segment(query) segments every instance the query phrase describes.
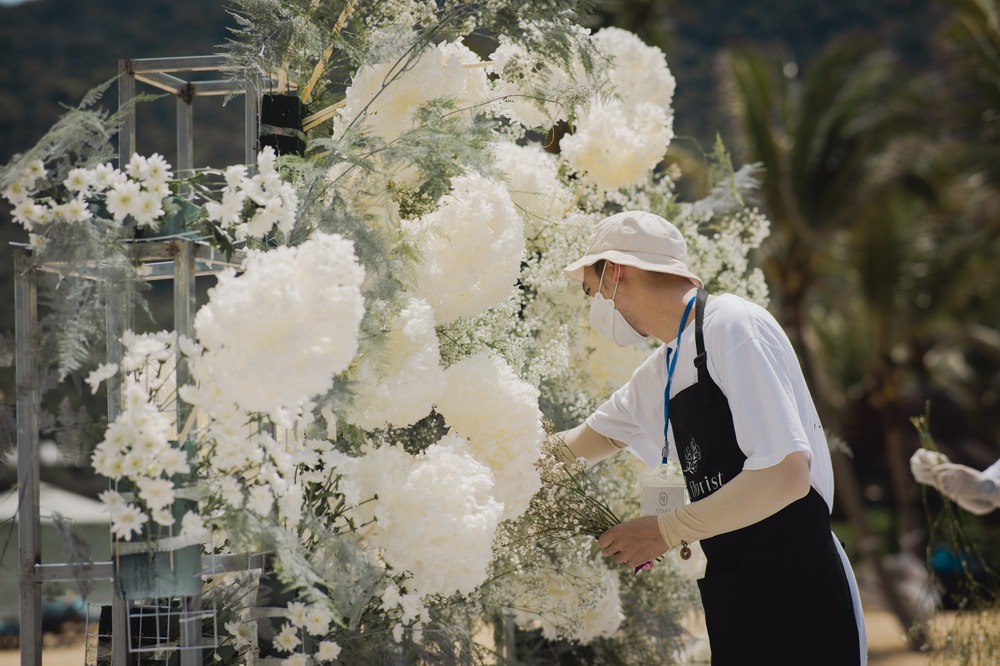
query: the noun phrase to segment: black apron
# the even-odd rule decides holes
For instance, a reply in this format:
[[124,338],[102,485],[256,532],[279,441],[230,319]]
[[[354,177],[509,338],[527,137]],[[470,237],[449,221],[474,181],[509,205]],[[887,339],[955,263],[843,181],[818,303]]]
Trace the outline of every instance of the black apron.
[[[859,638],[849,583],[831,533],[828,506],[813,487],[808,495],[762,521],[742,529],[703,540],[701,544],[707,558],[706,575],[699,583],[711,648],[713,666],[803,666],[850,666],[860,664]],[[670,420],[691,502],[711,495],[741,472],[746,458],[738,445],[728,400],[709,375],[703,335],[703,321],[707,292],[699,289],[695,317],[697,382],[670,399]]]

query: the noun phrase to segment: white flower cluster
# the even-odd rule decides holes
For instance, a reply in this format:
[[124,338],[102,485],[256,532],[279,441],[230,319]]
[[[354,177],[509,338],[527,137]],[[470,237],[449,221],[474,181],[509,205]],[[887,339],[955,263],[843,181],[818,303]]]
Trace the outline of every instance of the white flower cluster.
[[386,587],[382,597],[381,608],[394,617],[398,615],[398,622],[393,628],[393,636],[396,643],[401,642],[404,631],[409,628],[416,639],[419,635],[424,625],[430,621],[429,612],[419,594],[402,592],[397,585],[391,584]]
[[204,352],[191,361],[191,370],[201,389],[199,404],[220,395],[246,411],[276,415],[301,408],[309,399],[331,388],[335,375],[346,369],[357,351],[359,326],[365,309],[361,288],[365,273],[354,254],[353,243],[335,234],[315,233],[302,245],[248,254],[239,277],[233,272],[222,273],[217,286],[209,291],[209,302],[197,312],[194,325]]
[[538,406],[538,390],[518,378],[506,362],[486,352],[481,352],[474,356],[454,364],[445,371],[448,387],[438,401],[437,407],[454,434],[468,438],[470,450],[475,457],[488,465],[496,480],[495,496],[504,503],[503,519],[515,518],[524,512],[533,496],[542,485],[535,464],[540,457],[545,435]]
[[298,205],[298,195],[294,185],[284,181],[276,168],[276,155],[273,147],[265,146],[257,157],[257,173],[250,178],[246,167],[242,165],[232,165],[224,171],[226,185],[223,189],[221,203],[209,199],[204,205],[208,220],[219,224],[222,229],[231,229],[236,241],[242,241],[248,238],[262,238],[276,228],[283,233],[289,233],[295,224]]
[[451,192],[442,197],[435,210],[415,221],[402,221],[403,228],[421,252],[421,262],[417,269],[417,293],[432,305],[438,325],[443,325],[480,313],[503,302],[510,294],[517,280],[524,248],[524,225],[505,188],[497,182],[476,175],[453,177]]
[[441,366],[438,341],[432,308],[422,299],[410,298],[407,304],[394,321],[388,336],[383,356],[372,359],[363,359],[351,378],[357,386],[351,408],[344,414],[345,420],[366,430],[370,430],[387,426],[403,427],[411,425],[429,414],[446,383],[444,370]]
[[768,289],[760,267],[750,267],[750,258],[753,251],[759,247],[770,231],[770,221],[756,208],[745,208],[729,214],[714,213],[708,206],[683,205],[676,223],[687,239],[691,270],[699,275],[710,276],[706,280],[712,289],[737,294],[766,306],[768,301]]
[[560,177],[557,157],[536,144],[520,145],[512,141],[502,141],[495,144],[496,167],[505,175],[505,184],[513,203],[533,228],[527,235],[533,240],[547,232],[551,234],[551,229],[544,223],[548,220],[558,220],[571,210],[572,195]]
[[586,644],[600,637],[613,636],[624,619],[621,603],[619,576],[608,565],[600,554],[591,555],[589,544],[583,544],[578,538],[560,543],[554,549],[557,559],[552,565],[543,561],[527,562],[521,570],[505,577],[499,584],[507,604],[514,614],[515,622],[523,627],[539,626],[545,637],[551,640],[565,639]]
[[[494,105],[498,114],[528,129],[540,128],[546,131],[561,120],[565,120],[570,110],[556,100],[559,96],[580,87],[587,77],[578,58],[571,73],[553,66],[507,36],[499,35],[497,47],[490,56],[489,72],[494,77],[490,84],[498,99]],[[571,39],[587,39],[589,36],[584,28],[578,27]],[[537,31],[537,25],[523,24],[525,31]]]
[[414,55],[413,51],[405,50],[381,62],[364,65],[359,69],[346,93],[345,103],[334,122],[334,137],[340,137],[355,124],[362,123],[364,128],[388,142],[393,141],[414,128],[417,113],[421,107],[436,99],[449,99],[460,109],[473,109],[482,103],[488,90],[485,69],[478,66],[481,61],[477,55],[459,42],[436,45]]
[[[335,661],[340,654],[341,648],[337,642],[332,640],[324,640],[328,635],[333,624],[333,615],[329,607],[319,601],[308,605],[302,602],[289,602],[285,613],[287,621],[276,634],[272,642],[279,651],[290,654],[281,661],[282,666],[304,666],[315,663],[327,663]],[[307,652],[307,642],[314,643],[311,650]],[[235,626],[230,631],[240,632],[240,626]]]
[[164,214],[163,199],[171,194],[168,183],[172,176],[171,167],[160,154],[155,154],[147,158],[134,153],[124,172],[107,163],[91,168],[73,168],[61,185],[71,194],[67,201],[59,202],[49,196],[33,197],[45,185],[52,185],[46,181],[47,171],[42,160],[34,160],[1,194],[13,205],[12,218],[30,231],[55,221],[73,224],[85,222],[95,217],[90,203],[102,199],[107,212],[119,224],[130,216],[138,227],[156,228]]
[[377,528],[370,536],[371,545],[382,550],[386,563],[398,571],[413,574],[407,585],[422,597],[471,592],[485,580],[488,565],[492,558],[492,543],[503,507],[492,495],[494,483],[490,469],[470,455],[464,441],[458,436],[447,436],[415,457],[393,446],[366,447],[361,457],[330,455],[331,462],[341,476],[341,487],[348,502],[357,505],[370,499],[359,512],[362,523],[374,515]]
[[593,40],[613,61],[606,74],[617,99],[594,99],[587,108],[577,108],[574,133],[563,138],[560,143],[563,156],[573,169],[603,192],[641,183],[662,159],[673,136],[671,103],[675,82],[667,66],[664,54],[657,48],[644,44],[635,34],[616,28],[605,28],[595,33]]
[[[96,471],[114,481],[116,485],[125,484],[136,492],[127,497],[116,490],[108,490],[100,497],[111,513],[112,531],[118,539],[129,541],[151,521],[162,528],[171,528],[175,522],[172,507],[176,498],[176,489],[171,477],[191,472],[188,456],[176,440],[176,428],[173,413],[174,363],[177,353],[174,333],[138,334],[127,332],[123,338],[126,351],[120,370],[123,375],[124,392],[122,410],[105,432],[104,438],[96,447],[91,460]],[[207,536],[201,516],[190,512],[183,516],[179,534],[202,542]],[[115,365],[103,365],[87,379],[94,386],[115,374],[118,369]]]

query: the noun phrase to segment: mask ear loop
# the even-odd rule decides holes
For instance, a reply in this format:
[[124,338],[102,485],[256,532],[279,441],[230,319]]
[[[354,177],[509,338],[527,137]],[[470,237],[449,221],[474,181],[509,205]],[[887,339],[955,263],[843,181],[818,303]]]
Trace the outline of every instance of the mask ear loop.
[[600,293],[603,285],[603,279],[607,266],[607,260],[602,267],[602,271],[599,279],[599,283],[597,293]]
[[[605,272],[607,268],[607,262],[606,260],[602,268],[602,272],[599,281],[598,290],[599,294],[601,290],[603,285],[603,279]],[[615,283],[614,290],[610,299],[613,303],[617,293],[618,284],[620,283],[620,276],[619,280]]]

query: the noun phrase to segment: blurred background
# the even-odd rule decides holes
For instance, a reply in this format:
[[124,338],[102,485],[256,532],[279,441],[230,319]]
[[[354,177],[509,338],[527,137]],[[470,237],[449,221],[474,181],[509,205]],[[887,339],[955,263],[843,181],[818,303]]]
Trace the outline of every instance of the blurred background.
[[[767,171],[756,203],[772,220],[771,236],[756,259],[765,270],[771,292],[770,307],[793,340],[837,454],[836,530],[861,573],[903,622],[918,596],[905,590],[909,566],[939,552],[927,519],[940,507],[940,498],[914,484],[907,461],[920,442],[911,418],[926,415],[935,441],[952,460],[983,470],[1000,456],[1000,36],[996,0],[843,0],[836,2],[749,0],[607,0],[596,3],[588,27],[621,26],[664,50],[677,83],[674,141],[666,161],[678,163],[686,174],[681,191],[698,197],[707,160],[718,136],[732,153],[734,165],[761,162]],[[131,2],[124,0],[0,0],[0,164],[35,144],[68,105],[76,105],[88,90],[116,75],[118,59],[213,54],[235,24],[223,3],[186,0]],[[42,481],[92,498],[104,485],[83,468],[83,451],[94,423],[74,396],[62,395],[43,425],[43,438],[52,443],[43,466]],[[28,240],[23,228],[10,223],[9,208],[0,208],[0,461],[14,448],[13,285],[9,243]],[[201,98],[195,108],[195,164],[220,166],[243,161],[242,99],[223,107],[220,98]],[[137,152],[174,158],[174,103],[164,100],[139,107]],[[981,517],[965,516],[967,529],[984,553],[983,567],[1000,567],[1000,512]],[[0,549],[5,550],[0,579],[16,586],[15,535],[5,514]],[[14,466],[0,467],[0,493],[17,481]],[[113,110],[117,96],[112,86],[102,105]]]

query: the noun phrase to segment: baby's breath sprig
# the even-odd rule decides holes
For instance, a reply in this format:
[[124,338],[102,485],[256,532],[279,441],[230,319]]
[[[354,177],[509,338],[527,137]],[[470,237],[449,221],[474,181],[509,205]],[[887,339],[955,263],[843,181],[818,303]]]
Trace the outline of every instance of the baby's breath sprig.
[[536,465],[542,481],[542,487],[531,500],[528,510],[516,521],[502,529],[498,539],[501,546],[511,550],[528,549],[569,539],[581,535],[596,538],[612,527],[622,522],[601,493],[597,483],[587,474],[588,460],[581,458],[569,463],[561,459],[557,452],[566,445],[556,434],[549,434],[541,456]]

